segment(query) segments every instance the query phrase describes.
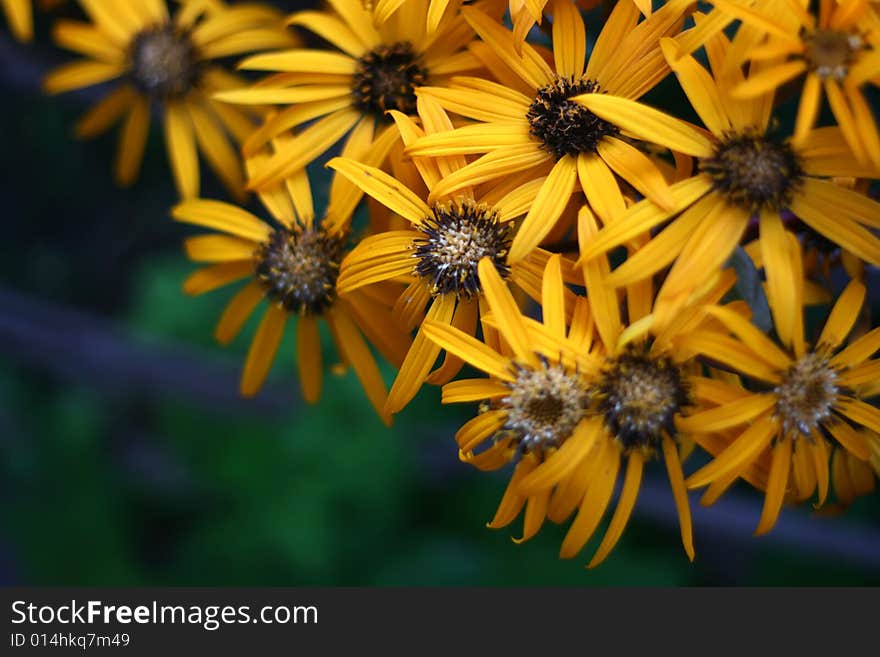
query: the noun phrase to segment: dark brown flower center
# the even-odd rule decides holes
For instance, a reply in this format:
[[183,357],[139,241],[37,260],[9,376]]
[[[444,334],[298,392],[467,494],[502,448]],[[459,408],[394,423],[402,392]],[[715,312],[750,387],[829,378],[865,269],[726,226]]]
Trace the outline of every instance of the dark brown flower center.
[[844,80],[859,51],[866,47],[862,37],[856,33],[826,29],[818,29],[809,33],[804,33],[801,37],[805,47],[804,55],[808,68],[822,79],[834,79],[840,81]]
[[729,135],[719,142],[712,157],[699,160],[699,170],[712,176],[715,189],[730,203],[753,213],[763,210],[782,210],[790,204],[794,193],[801,183],[804,173],[799,156],[788,142],[767,134],[740,133]]
[[256,274],[266,291],[267,297],[281,303],[290,313],[319,315],[331,307],[336,298],[336,284],[345,241],[340,236],[330,235],[321,229],[297,230],[293,231],[285,228],[279,228],[273,232],[268,241],[260,245],[256,254],[257,262]]
[[813,352],[804,355],[785,372],[781,382],[774,390],[776,397],[776,415],[780,419],[784,434],[800,434],[808,436],[819,428],[820,423],[831,418],[833,406],[839,393],[837,372],[824,354]]
[[390,46],[382,45],[367,53],[358,60],[352,84],[352,91],[356,107],[366,113],[372,113],[385,120],[391,120],[384,114],[388,110],[396,110],[409,115],[416,114],[416,103],[415,88],[423,85],[427,82],[428,72],[420,63],[420,57],[409,42],[401,42]]
[[433,295],[451,293],[468,298],[480,293],[481,289],[478,273],[478,263],[484,257],[490,258],[501,276],[506,278],[511,273],[506,258],[511,242],[511,229],[509,223],[499,221],[496,212],[485,205],[466,201],[458,203],[437,204],[432,208],[433,215],[425,219],[420,227],[423,235],[414,241],[415,255],[418,259],[414,272],[430,282]]
[[200,67],[195,47],[188,33],[178,32],[172,25],[165,25],[140,32],[132,40],[129,53],[130,65],[130,76],[137,89],[158,101],[183,96],[195,86],[200,74]]
[[601,93],[598,83],[592,80],[582,78],[576,81],[570,78],[557,77],[552,83],[540,88],[526,115],[529,125],[531,134],[542,142],[544,147],[558,159],[566,155],[576,155],[583,152],[594,152],[603,137],[619,134],[619,129],[611,123],[601,119],[584,107],[568,99],[585,93]]
[[572,433],[577,425],[587,414],[589,394],[580,377],[575,373],[569,373],[562,364],[551,364],[543,358],[539,368],[518,368],[515,381],[507,384],[511,392],[501,400],[501,404],[508,412],[508,418],[501,432],[514,437],[524,452],[541,451],[547,448],[560,446]]
[[627,451],[636,448],[653,451],[657,448],[664,432],[671,436],[675,436],[674,416],[690,402],[680,368],[665,356],[656,356],[633,349],[608,360],[597,387],[600,412],[604,414],[606,426]]

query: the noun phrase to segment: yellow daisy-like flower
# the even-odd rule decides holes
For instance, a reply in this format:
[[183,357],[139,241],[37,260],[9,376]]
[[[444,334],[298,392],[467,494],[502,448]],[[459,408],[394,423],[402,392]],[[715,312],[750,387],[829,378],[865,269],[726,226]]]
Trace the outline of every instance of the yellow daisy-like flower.
[[[863,400],[880,395],[880,360],[871,358],[880,348],[880,329],[875,329],[844,346],[865,300],[866,288],[858,281],[851,281],[836,302],[815,345],[811,347],[803,336],[802,290],[797,281],[789,293],[795,298],[794,332],[780,346],[742,317],[724,307],[713,307],[706,311],[724,324],[736,338],[720,338],[697,330],[680,338],[679,347],[703,354],[765,388],[678,421],[679,429],[693,432],[698,443],[703,442],[701,435],[743,426],[735,440],[712,461],[687,479],[689,488],[708,484],[725,489],[745,467],[763,457],[770,462],[765,499],[756,534],[766,533],[774,526],[785,498],[802,502],[818,492],[818,505],[825,503],[831,476],[844,502],[857,490],[865,490],[864,481],[870,457],[880,449],[880,409]],[[800,269],[801,249],[794,235],[788,235],[784,255],[793,269]],[[779,323],[789,308],[770,303],[775,323]],[[831,450],[845,451],[836,455],[832,466]],[[858,460],[861,466],[850,466]]]
[[[171,214],[179,221],[221,231],[187,239],[186,248],[191,260],[216,263],[193,273],[183,285],[189,294],[201,294],[243,278],[249,282],[233,297],[217,325],[215,336],[223,345],[232,341],[263,298],[268,304],[247,356],[240,385],[242,395],[252,396],[260,389],[273,361],[289,317],[297,316],[296,339],[300,383],[304,399],[314,404],[320,397],[323,372],[318,320],[326,321],[341,359],[353,368],[369,399],[384,422],[390,424],[391,418],[383,411],[387,390],[365,337],[393,364],[399,367],[410,343],[409,337],[392,321],[390,310],[397,291],[374,288],[341,295],[337,287],[339,265],[347,250],[351,216],[363,193],[338,175],[333,180],[325,216],[320,222],[316,220],[308,178],[304,169],[285,183],[258,195],[276,222],[270,225],[240,207],[212,200],[190,200],[176,206]],[[362,124],[347,145],[346,155],[367,159],[384,156],[393,141],[388,136],[374,142],[371,124]],[[258,167],[271,155],[262,153],[247,165]]]
[[388,121],[385,111],[396,110],[410,115],[415,112],[414,88],[426,83],[445,84],[449,76],[480,69],[480,62],[464,49],[474,36],[460,16],[445,18],[431,36],[426,35],[424,16],[428,0],[411,0],[385,24],[375,29],[370,11],[362,8],[360,0],[328,0],[333,12],[306,11],[293,14],[287,23],[306,28],[329,42],[338,50],[295,49],[254,56],[241,63],[242,69],[277,72],[262,83],[249,88],[220,93],[217,97],[227,102],[246,104],[272,104],[289,106],[265,124],[245,145],[246,155],[260,148],[271,138],[301,124],[314,121],[250,177],[249,186],[255,190],[270,186],[308,164],[335,145],[362,119],[377,122]]
[[455,78],[447,88],[429,86],[416,91],[420,95],[431,95],[448,110],[481,122],[442,134],[430,135],[405,149],[410,155],[486,154],[445,178],[433,189],[434,196],[448,195],[476,181],[499,179],[553,162],[553,166],[512,245],[510,258],[513,263],[524,257],[546,237],[575,191],[578,180],[592,207],[604,222],[612,222],[627,206],[615,173],[645,195],[666,207],[674,203],[665,176],[652,159],[633,145],[612,117],[601,118],[570,100],[584,93],[599,97],[609,93],[635,101],[659,83],[669,72],[658,45],[658,38],[679,32],[690,3],[673,0],[639,23],[640,11],[632,2],[619,2],[605,24],[587,62],[585,25],[578,11],[569,0],[553,0],[553,67],[530,44],[522,44],[522,57],[515,51],[513,35],[499,23],[472,6],[460,10],[486,44],[486,65],[503,84],[467,77]]
[[33,29],[32,0],[0,0],[1,5],[12,33],[18,41],[27,42],[33,38]]
[[[692,56],[683,54],[672,39],[665,39],[662,47],[695,111],[709,129],[709,135],[669,115],[623,98],[592,94],[575,99],[600,116],[611,118],[635,134],[698,158],[696,175],[671,187],[677,204],[671,212],[648,200],[637,203],[600,232],[596,239],[582,249],[582,258],[589,259],[627,242],[674,218],[667,227],[611,274],[609,283],[620,287],[654,274],[675,261],[657,298],[659,325],[671,319],[706,274],[722,266],[739,243],[751,219],[757,217],[769,302],[782,310],[776,329],[785,342],[792,340],[795,311],[791,290],[803,272],[792,270],[780,254],[787,251],[783,213],[791,213],[818,234],[865,261],[880,265],[880,239],[869,229],[880,228],[880,205],[859,193],[836,184],[830,177],[867,173],[852,157],[837,127],[814,132],[798,144],[771,129],[772,92],[759,99],[732,99],[726,82],[714,78]],[[713,38],[711,65],[716,72],[723,64],[727,38],[720,33]],[[743,79],[738,71],[731,77]]]
[[200,185],[198,148],[231,193],[241,198],[244,192],[243,175],[240,159],[229,135],[240,143],[253,130],[253,118],[213,100],[210,95],[219,90],[242,85],[240,81],[211,60],[291,44],[291,37],[275,25],[280,18],[275,10],[255,4],[229,8],[216,0],[185,0],[176,14],[170,18],[165,0],[132,0],[126,3],[109,0],[79,0],[91,23],[63,20],[54,27],[54,40],[61,46],[83,55],[86,59],[61,66],[47,76],[43,84],[47,93],[55,94],[118,79],[121,84],[96,105],[76,124],[76,136],[87,139],[102,133],[123,119],[114,173],[118,184],[129,185],[137,178],[149,129],[151,104],[161,109],[167,150],[178,191],[183,198],[197,197]]
[[[759,72],[730,90],[733,97],[745,99],[759,98],[800,76],[805,76],[801,90],[794,136],[796,142],[804,138],[815,124],[820,108],[823,92],[846,141],[859,161],[880,167],[880,136],[871,106],[861,89],[866,83],[873,83],[880,75],[880,35],[877,25],[865,20],[868,0],[822,0],[817,11],[811,9],[809,0],[790,0],[744,7],[728,0],[716,0],[713,5],[753,28],[748,34],[750,47],[736,49],[746,61],[765,61],[770,63]],[[756,45],[755,30],[762,39]]]
[[[693,329],[703,321],[696,311],[681,314],[677,326],[651,337],[651,283],[644,281],[629,288],[627,298],[628,327],[624,328],[617,293],[604,282],[609,270],[607,261],[593,260],[583,268],[590,302],[580,296],[574,299],[570,327],[566,332],[566,297],[558,255],[548,261],[542,288],[542,323],[521,316],[494,268],[485,260],[480,265],[480,275],[492,313],[490,323],[498,330],[509,349],[489,347],[451,327],[427,320],[424,331],[438,344],[491,376],[488,380],[476,379],[453,382],[443,388],[443,403],[484,401],[484,412],[463,426],[456,436],[463,460],[483,469],[498,469],[522,454],[490,527],[504,527],[514,520],[525,506],[523,541],[535,535],[546,518],[560,524],[578,510],[560,549],[562,558],[574,557],[593,535],[609,505],[620,470],[624,468],[622,491],[604,537],[589,565],[593,568],[604,560],[622,535],[637,497],[645,462],[662,452],[679,515],[682,541],[689,558],[694,558],[691,518],[682,471],[680,445],[686,450],[689,439],[676,431],[674,420],[693,408],[703,408],[705,379],[696,375],[692,352],[678,351],[672,338]],[[708,280],[702,302],[715,303],[732,286],[732,275]],[[598,230],[593,215],[584,207],[579,216],[579,240],[588,241]],[[477,455],[474,450],[491,439],[492,445]]]
[[[367,238],[356,247],[343,262],[339,280],[339,289],[346,292],[363,288],[379,281],[402,279],[410,282],[396,303],[403,327],[412,330],[425,315],[429,319],[453,325],[470,335],[475,333],[484,301],[477,266],[482,257],[488,257],[502,276],[534,298],[539,298],[541,273],[550,254],[538,249],[520,263],[508,265],[507,257],[514,231],[512,221],[525,213],[535,198],[540,182],[523,185],[516,180],[486,190],[473,186],[429,203],[420,188],[423,182],[429,193],[443,176],[463,168],[466,164],[463,155],[435,158],[412,158],[419,175],[419,189],[413,190],[403,182],[377,169],[349,159],[334,158],[328,164],[409,223],[407,229],[390,231]],[[441,350],[420,329],[389,393],[386,411],[397,413],[412,399],[425,382],[441,384],[451,380],[463,365],[461,359],[448,355],[437,371],[430,371]],[[424,135],[452,129],[451,121],[441,107],[429,97],[418,99],[418,112],[423,129],[401,112],[391,111],[405,143],[411,143]],[[566,271],[571,276],[570,262]]]

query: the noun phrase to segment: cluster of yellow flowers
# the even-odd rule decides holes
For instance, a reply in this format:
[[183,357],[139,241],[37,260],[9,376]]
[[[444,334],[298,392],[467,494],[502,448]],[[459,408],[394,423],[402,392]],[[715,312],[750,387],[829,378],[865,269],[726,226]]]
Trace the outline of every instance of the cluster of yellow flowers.
[[[271,366],[288,320],[294,320],[301,394],[316,403],[323,387],[319,319],[324,319],[342,362],[351,367],[381,419],[389,424],[425,384],[442,385],[442,402],[478,404],[478,412],[454,436],[461,460],[480,470],[513,469],[490,527],[506,527],[523,513],[523,541],[535,535],[545,521],[569,523],[560,556],[577,555],[596,531],[622,478],[619,498],[589,566],[600,564],[618,542],[634,506],[646,461],[662,456],[677,507],[684,550],[695,557],[687,489],[706,487],[701,502],[710,505],[740,478],[765,494],[756,534],[771,530],[784,503],[846,504],[873,490],[880,459],[880,371],[880,327],[872,326],[864,279],[866,267],[880,265],[880,206],[868,193],[880,173],[880,136],[870,99],[880,81],[880,4],[866,0],[682,0],[475,0],[326,0],[326,7],[283,16],[267,6],[206,0],[178,0],[172,16],[165,0],[78,0],[88,22],[61,21],[53,34],[58,44],[85,57],[50,73],[44,85],[52,94],[116,79],[122,81],[76,125],[79,136],[92,136],[122,121],[116,176],[122,184],[135,180],[153,105],[162,115],[170,164],[182,201],[171,211],[175,220],[212,230],[185,240],[190,259],[206,264],[183,283],[192,295],[244,280],[220,319],[215,337],[228,344],[264,299],[265,309],[240,377],[242,395],[257,394]],[[682,109],[700,125],[669,114],[641,100],[669,76],[677,77]],[[199,152],[229,189],[237,204],[199,198]],[[318,161],[333,170],[325,207],[316,208],[307,166]],[[804,307],[831,308],[818,336],[806,335]],[[13,25],[24,25],[27,1],[2,0]],[[687,476],[683,463],[697,445],[712,458]],[[216,60],[247,55],[236,68],[259,73],[245,81]],[[254,191],[270,216],[263,220],[240,205]],[[380,373],[376,353],[398,369],[390,389]],[[458,379],[464,364],[486,375]],[[745,289],[744,271],[757,279]],[[777,117],[795,108],[794,121]]]

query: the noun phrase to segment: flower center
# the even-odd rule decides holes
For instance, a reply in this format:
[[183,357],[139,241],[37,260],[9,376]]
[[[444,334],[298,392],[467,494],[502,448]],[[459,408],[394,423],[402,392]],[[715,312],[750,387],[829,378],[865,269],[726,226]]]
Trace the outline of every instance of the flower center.
[[848,32],[826,29],[819,29],[809,33],[804,33],[801,37],[805,47],[804,55],[808,68],[823,80],[831,78],[840,81],[844,80],[859,51],[867,47],[860,35]]
[[798,155],[787,141],[780,140],[768,134],[747,133],[729,135],[719,143],[713,156],[699,161],[699,169],[713,178],[715,189],[730,203],[753,213],[763,210],[781,210],[790,204],[794,192],[801,183],[804,172]]
[[627,451],[636,448],[653,451],[658,446],[664,431],[671,436],[675,436],[674,415],[690,402],[680,368],[665,356],[658,357],[635,350],[629,350],[609,360],[597,385],[600,412],[604,414],[606,425]]
[[477,205],[469,201],[433,205],[433,216],[426,218],[420,227],[423,236],[416,239],[413,244],[418,262],[415,267],[415,273],[429,281],[433,295],[451,293],[468,298],[480,293],[481,289],[478,273],[478,263],[484,257],[491,258],[499,274],[506,278],[511,271],[505,260],[511,243],[511,228],[508,222],[500,222],[495,211],[482,204]]
[[776,397],[776,415],[781,420],[784,434],[799,433],[807,437],[816,430],[821,422],[830,418],[833,405],[836,400],[839,389],[837,384],[838,375],[826,356],[819,353],[812,352],[804,355],[784,373],[782,381],[774,390]]
[[584,107],[567,99],[586,93],[601,93],[598,83],[592,80],[582,78],[576,81],[570,78],[557,77],[554,81],[540,88],[526,115],[532,135],[543,142],[544,147],[559,160],[565,155],[576,155],[583,152],[594,152],[603,137],[619,133],[619,128],[595,115]]
[[331,235],[320,229],[294,231],[284,228],[279,228],[273,232],[268,241],[260,245],[257,251],[257,277],[266,290],[267,296],[283,305],[290,312],[302,315],[307,314],[320,315],[332,305],[336,297],[336,283],[343,251],[343,237]]
[[131,78],[140,91],[154,99],[161,100],[183,96],[194,87],[198,80],[200,69],[196,51],[188,33],[179,33],[170,25],[164,25],[140,32],[132,40],[129,53]]
[[353,77],[352,88],[355,104],[361,111],[375,114],[384,120],[391,120],[384,114],[388,110],[397,110],[408,115],[416,114],[416,103],[415,88],[426,84],[428,71],[420,65],[420,58],[409,42],[401,42],[390,46],[382,45],[362,56],[357,62],[357,67]]
[[589,395],[580,378],[575,374],[568,373],[560,363],[552,365],[543,358],[539,369],[518,367],[516,380],[507,384],[511,392],[500,401],[508,411],[508,419],[501,432],[512,434],[518,441],[522,450],[527,452],[560,446],[570,435],[587,412]]

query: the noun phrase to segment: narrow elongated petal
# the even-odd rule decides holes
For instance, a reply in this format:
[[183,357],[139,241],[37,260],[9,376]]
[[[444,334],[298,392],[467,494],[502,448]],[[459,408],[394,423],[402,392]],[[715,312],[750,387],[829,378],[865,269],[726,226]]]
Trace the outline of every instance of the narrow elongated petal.
[[566,155],[556,163],[544,182],[523,222],[515,236],[508,257],[509,263],[514,263],[524,258],[539,245],[551,230],[567,205],[574,189],[577,173],[576,161],[572,156]]
[[696,488],[707,484],[722,476],[738,471],[759,455],[761,451],[767,447],[777,430],[775,421],[765,417],[754,423],[744,432],[726,449],[711,462],[689,477],[686,482],[689,488]]
[[762,535],[770,531],[775,524],[785,495],[791,463],[792,438],[784,437],[772,448],[772,463],[760,521],[754,533],[756,535]]
[[421,224],[424,219],[432,215],[431,209],[422,199],[403,184],[386,173],[378,169],[347,158],[334,158],[325,165],[337,171],[357,185],[366,193],[415,225]]
[[601,118],[647,141],[696,157],[710,157],[714,150],[712,142],[697,130],[680,120],[634,100],[612,95],[591,93],[573,97],[569,100],[579,103]]
[[276,305],[270,305],[267,310],[257,330],[247,356],[240,384],[241,394],[246,397],[250,397],[256,394],[262,386],[271,366],[281,340],[288,315],[284,309]]

